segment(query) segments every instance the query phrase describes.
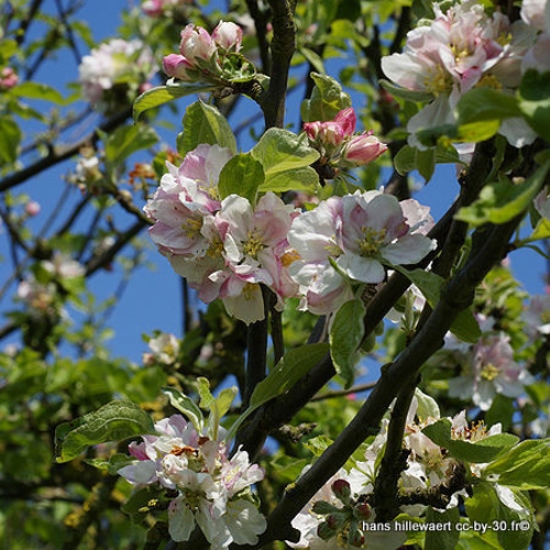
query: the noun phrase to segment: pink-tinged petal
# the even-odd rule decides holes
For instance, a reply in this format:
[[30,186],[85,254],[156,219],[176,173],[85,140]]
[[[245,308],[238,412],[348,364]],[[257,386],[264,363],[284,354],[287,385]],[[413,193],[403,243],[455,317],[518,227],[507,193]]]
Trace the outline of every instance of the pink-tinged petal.
[[410,234],[393,243],[390,243],[381,250],[381,254],[390,264],[399,265],[415,264],[422,260],[430,251],[434,250],[436,246],[436,242],[427,238],[420,234]]
[[354,109],[350,107],[340,111],[336,116],[334,120],[341,127],[343,134],[347,137],[352,136],[355,130],[356,124],[356,117]]
[[355,255],[345,255],[340,258],[338,262],[339,267],[351,278],[358,281],[372,284],[382,282],[385,277],[385,271],[380,262],[372,258]]
[[242,41],[243,31],[239,26],[231,22],[225,22],[221,21],[212,32],[212,38],[216,43],[227,51],[232,50],[236,52],[239,52],[242,46]]
[[189,71],[194,66],[183,55],[175,54],[170,54],[163,58],[163,69],[166,75],[183,80],[190,80],[191,78]]
[[233,296],[228,296],[221,298],[228,313],[248,325],[253,322],[263,320],[265,316],[264,309],[264,304],[261,290],[259,285],[248,283],[243,287],[241,292]]
[[122,468],[118,470],[118,474],[125,478],[129,482],[137,485],[141,485],[153,483],[157,481],[156,474],[156,463],[152,461],[140,461]]

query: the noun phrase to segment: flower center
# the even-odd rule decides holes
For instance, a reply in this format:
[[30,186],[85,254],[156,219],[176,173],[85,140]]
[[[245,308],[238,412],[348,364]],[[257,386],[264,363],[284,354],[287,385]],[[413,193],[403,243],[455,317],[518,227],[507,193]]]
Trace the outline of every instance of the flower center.
[[255,259],[256,259],[259,252],[266,248],[266,246],[260,236],[255,231],[251,231],[248,235],[248,239],[243,245],[243,253]]
[[186,237],[190,238],[194,236],[199,233],[203,224],[203,220],[201,216],[201,218],[190,218],[186,219],[184,223],[181,225],[181,229],[185,232]]
[[498,368],[491,363],[488,364],[483,366],[480,373],[481,378],[486,379],[484,380],[491,381],[498,377],[499,372]]
[[452,78],[441,65],[436,65],[434,69],[427,75],[424,81],[424,85],[427,91],[437,96],[444,92],[449,90],[452,86]]
[[212,258],[218,258],[222,253],[224,249],[224,247],[223,243],[220,238],[215,238],[217,239],[214,239],[210,242],[208,250],[206,252],[207,255]]
[[359,246],[362,256],[372,257],[378,254],[380,247],[384,244],[387,231],[385,229],[377,230],[369,227],[365,227],[361,229],[364,236],[362,241],[359,242]]
[[492,75],[484,75],[478,82],[475,87],[482,87],[494,89],[499,90],[503,87],[501,83],[496,76]]

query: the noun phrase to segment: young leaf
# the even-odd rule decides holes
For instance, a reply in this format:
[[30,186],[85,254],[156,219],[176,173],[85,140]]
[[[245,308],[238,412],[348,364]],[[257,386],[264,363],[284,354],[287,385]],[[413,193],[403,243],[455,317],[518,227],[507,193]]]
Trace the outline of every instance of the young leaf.
[[294,386],[296,382],[317,364],[329,351],[329,343],[316,343],[289,350],[271,371],[267,377],[257,385],[251,397],[250,405],[246,411],[238,418],[232,426],[226,438],[231,439],[235,434],[239,426],[257,409],[272,399],[284,393]]
[[208,105],[201,101],[197,101],[188,107],[183,118],[183,132],[178,135],[177,144],[178,153],[183,156],[194,149],[200,144],[215,144],[230,149],[234,155],[237,151],[236,139],[226,118],[215,107]]
[[[397,265],[392,267],[411,280],[420,290],[432,308],[435,308],[440,298],[441,291],[444,289],[445,281],[439,276],[433,273],[419,269],[411,270],[404,269],[403,267]],[[467,308],[458,313],[450,329],[453,334],[462,340],[469,343],[476,343],[481,335],[481,330],[470,308]]]
[[325,121],[332,120],[339,111],[351,106],[351,97],[347,93],[343,91],[339,82],[328,76],[313,72],[312,71],[311,76],[315,83],[310,99],[304,101],[301,106],[301,114],[302,118],[305,122],[318,121]]
[[550,140],[550,72],[541,73],[533,69],[528,69],[522,80],[519,91],[519,108],[530,126],[542,137],[547,140]]
[[258,190],[265,180],[264,170],[261,163],[254,159],[250,153],[242,153],[230,159],[220,172],[218,187],[219,192],[222,199],[232,194],[237,194],[249,200],[250,204],[254,204]]
[[201,433],[204,425],[204,418],[202,412],[193,400],[181,392],[171,387],[166,387],[161,390],[168,397],[171,405],[186,416],[198,433]]
[[503,224],[524,212],[528,207],[543,185],[550,167],[550,161],[546,161],[532,176],[522,183],[515,184],[505,179],[490,184],[482,189],[479,198],[469,207],[461,208],[455,217],[474,226],[478,226],[486,223]]
[[319,157],[319,152],[310,147],[306,134],[297,135],[292,132],[283,129],[275,128],[270,128],[265,133],[251,151],[252,156],[261,163],[264,169],[266,177],[266,182],[275,175],[287,171],[309,166],[315,162]]
[[450,525],[452,529],[427,529],[424,550],[455,550],[458,541],[460,537],[460,531],[452,527],[460,523],[460,513],[457,507],[450,508],[442,512],[437,511],[429,506],[426,511],[426,521],[428,525]]
[[166,86],[155,87],[146,91],[137,98],[135,100],[133,104],[133,118],[137,121],[142,113],[147,110],[158,107],[173,100],[184,96],[216,90],[216,86],[211,84],[197,83],[188,83],[182,82],[177,84],[171,79]]
[[61,93],[54,88],[42,83],[27,81],[29,82],[24,82],[15,87],[10,90],[10,94],[19,97],[31,99],[38,99],[52,102],[59,105],[67,103]]
[[518,102],[515,97],[490,88],[474,88],[469,91],[460,98],[456,108],[459,126],[475,123],[486,122],[493,123],[495,120],[499,126],[504,119],[522,116],[518,106]]
[[105,136],[105,152],[106,160],[112,164],[121,162],[137,151],[148,148],[156,144],[159,139],[155,131],[151,127],[134,124],[118,127],[115,131]]
[[483,463],[492,461],[499,453],[512,447],[517,443],[518,439],[515,435],[505,433],[501,434],[496,434],[474,442],[452,438],[451,431],[451,421],[447,418],[443,418],[432,424],[425,427],[422,432],[436,444],[448,450],[450,455],[459,460],[474,463]]
[[112,401],[99,409],[73,421],[61,424],[56,428],[56,461],[60,463],[69,461],[76,457],[89,446],[110,441],[119,441],[131,437],[150,433],[154,433],[154,425],[149,415],[137,405],[128,401]]
[[548,453],[550,446],[550,439],[542,440],[527,440],[523,441],[489,464],[485,470],[485,475],[497,474],[499,483],[508,486],[515,487],[522,490],[544,488],[550,486],[550,457]]
[[3,164],[12,164],[17,160],[18,150],[22,135],[19,126],[9,117],[5,116],[0,118],[0,166]]
[[345,387],[348,388],[352,385],[355,377],[355,362],[357,351],[363,338],[364,332],[363,318],[365,314],[365,307],[360,299],[355,299],[344,303],[337,312],[334,318],[331,328],[329,337],[331,357],[333,361],[336,372],[342,376],[345,382]]

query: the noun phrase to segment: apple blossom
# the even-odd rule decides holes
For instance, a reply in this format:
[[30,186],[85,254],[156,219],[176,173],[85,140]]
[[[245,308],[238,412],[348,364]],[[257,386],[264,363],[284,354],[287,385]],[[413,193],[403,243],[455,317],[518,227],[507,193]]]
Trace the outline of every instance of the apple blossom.
[[470,346],[463,352],[464,346],[460,344],[460,349],[454,353],[462,368],[462,375],[449,379],[449,396],[458,397],[471,396],[473,403],[482,410],[488,410],[497,394],[515,398],[520,396],[524,390],[524,386],[532,383],[533,379],[525,367],[514,359],[514,352],[509,342],[509,337],[502,333],[487,333],[475,344]]
[[227,549],[231,543],[244,544],[256,544],[258,535],[266,529],[266,522],[252,501],[251,486],[264,478],[264,472],[258,465],[249,463],[248,454],[240,449],[229,459],[225,441],[210,439],[207,435],[200,433],[180,415],[174,415],[155,423],[155,429],[158,435],[143,435],[141,443],[131,442],[129,452],[136,460],[120,469],[118,473],[133,485],[140,486],[157,484],[176,493],[169,502],[168,513],[169,533],[175,542],[187,541],[197,524],[214,550]]
[[79,67],[79,81],[82,85],[85,98],[96,108],[102,111],[108,111],[116,106],[128,93],[130,101],[134,99],[142,85],[148,81],[153,76],[155,71],[153,54],[150,48],[137,39],[129,41],[121,39],[114,39],[93,49],[89,55],[84,56]]
[[167,365],[173,364],[177,357],[180,345],[177,338],[172,333],[162,333],[148,341],[148,346],[151,351],[143,354],[143,363],[147,365],[153,364],[157,362]]
[[[510,23],[507,17],[496,11],[491,17],[485,13],[482,4],[465,0],[452,5],[445,13],[438,4],[434,4],[435,19],[428,24],[422,25],[408,32],[404,53],[393,54],[382,59],[382,69],[388,78],[404,88],[432,95],[433,101],[411,118],[407,127],[411,135],[421,129],[454,122],[454,109],[462,94],[475,87],[487,87],[510,90],[518,86],[521,78],[520,67],[522,57],[534,41],[534,32],[521,21]],[[534,140],[535,135],[519,117],[511,126],[503,125],[501,132],[511,144],[519,147]],[[409,140],[413,146],[422,146],[413,134]]]
[[142,3],[141,7],[143,11],[147,16],[152,17],[159,17],[164,15],[168,15],[180,6],[184,6],[190,4],[190,0],[147,0]]
[[[385,265],[415,264],[425,257],[435,246],[435,242],[411,228],[400,204],[395,197],[376,191],[362,193],[358,191],[352,195],[335,196],[321,203],[315,210],[304,213],[293,222],[288,239],[299,255],[299,259],[290,265],[290,275],[299,284],[302,297],[302,308],[318,314],[325,314],[336,309],[354,294],[350,282],[369,284],[380,283],[385,279]],[[418,221],[414,219],[413,223],[420,228]]]

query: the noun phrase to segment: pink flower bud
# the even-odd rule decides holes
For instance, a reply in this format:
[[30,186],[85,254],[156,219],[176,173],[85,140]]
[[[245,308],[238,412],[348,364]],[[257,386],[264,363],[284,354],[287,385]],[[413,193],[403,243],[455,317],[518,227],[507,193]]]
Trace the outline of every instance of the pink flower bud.
[[338,479],[332,483],[331,488],[334,495],[344,504],[348,503],[351,495],[351,487],[348,481],[342,479]]
[[192,68],[192,64],[182,55],[174,54],[170,54],[163,58],[163,69],[166,75],[184,80],[191,80],[188,71],[189,68]]
[[344,160],[349,163],[358,166],[367,164],[373,161],[387,150],[387,146],[376,138],[370,130],[370,132],[359,135],[351,139],[344,149]]
[[354,515],[359,519],[364,521],[365,520],[369,519],[372,515],[372,508],[366,503],[358,503],[353,509]]
[[181,32],[180,53],[188,60],[192,63],[197,59],[209,60],[212,55],[216,50],[216,45],[209,34],[204,28],[189,24]]
[[231,22],[226,22],[220,21],[220,22],[213,31],[211,37],[217,45],[228,51],[232,49],[236,52],[239,52],[242,46],[242,40],[243,32],[241,27]]
[[15,72],[11,67],[4,67],[0,72],[0,90],[7,90],[12,88],[17,85],[19,79],[17,74]]
[[316,122],[304,123],[304,129],[309,138],[312,142],[316,141],[323,145],[335,146],[339,145],[344,141],[345,135],[340,124],[334,121],[329,121],[325,122],[315,121]]
[[353,108],[349,107],[340,111],[336,116],[334,120],[339,125],[343,132],[344,136],[352,136],[355,130],[356,122],[356,116]]
[[39,214],[41,208],[39,203],[35,201],[29,201],[25,206],[25,212],[26,212],[28,216],[35,216]]

